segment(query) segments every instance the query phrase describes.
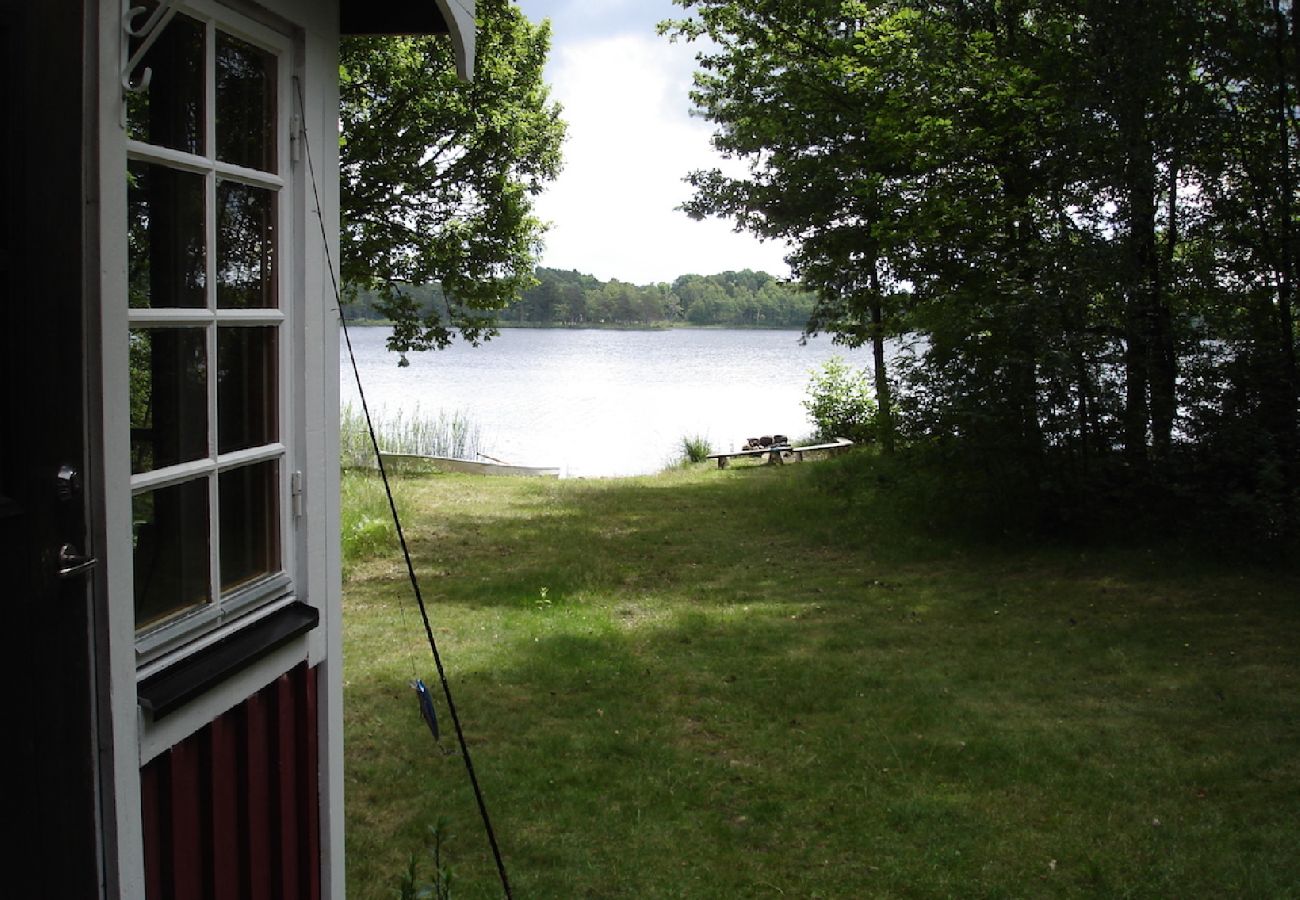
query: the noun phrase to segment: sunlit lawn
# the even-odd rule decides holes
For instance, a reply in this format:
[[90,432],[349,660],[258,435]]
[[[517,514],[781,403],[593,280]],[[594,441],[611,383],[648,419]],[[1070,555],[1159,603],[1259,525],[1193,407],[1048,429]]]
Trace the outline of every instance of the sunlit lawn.
[[[851,513],[819,487],[818,463],[783,467],[700,468],[630,481],[544,481],[441,476],[407,479],[401,484],[418,570],[517,897],[1283,897],[1300,895],[1300,580],[1288,575],[1171,560],[1142,552],[990,549],[928,541],[864,513]],[[345,591],[348,892],[351,898],[392,898],[410,853],[422,852],[428,825],[450,819],[455,898],[501,895],[461,759],[432,743],[407,682],[421,676],[435,689],[447,750],[456,746],[403,565],[395,555],[353,566]]]

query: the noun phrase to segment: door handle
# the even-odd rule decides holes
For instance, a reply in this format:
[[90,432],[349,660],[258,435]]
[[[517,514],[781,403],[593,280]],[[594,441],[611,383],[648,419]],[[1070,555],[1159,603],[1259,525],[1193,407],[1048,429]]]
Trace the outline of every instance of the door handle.
[[88,572],[96,566],[97,562],[96,558],[83,555],[72,543],[66,543],[60,548],[57,559],[59,568],[57,574],[60,579],[73,578]]

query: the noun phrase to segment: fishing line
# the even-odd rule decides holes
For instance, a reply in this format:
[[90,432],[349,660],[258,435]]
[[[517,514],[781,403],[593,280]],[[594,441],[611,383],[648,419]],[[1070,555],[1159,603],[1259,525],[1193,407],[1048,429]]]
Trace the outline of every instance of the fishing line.
[[[406,566],[409,579],[418,607],[460,749],[505,895],[510,900],[512,894],[504,862],[486,804],[474,768],[468,746],[430,620],[379,446],[342,307],[341,292],[331,253],[327,230],[325,225],[312,154],[307,132],[305,106],[301,82],[295,77],[294,82],[297,93],[302,121],[301,132],[323,245],[338,314],[370,439]],[[431,699],[420,681],[417,691],[420,696],[421,712],[432,731],[436,727],[430,717],[432,710]]]

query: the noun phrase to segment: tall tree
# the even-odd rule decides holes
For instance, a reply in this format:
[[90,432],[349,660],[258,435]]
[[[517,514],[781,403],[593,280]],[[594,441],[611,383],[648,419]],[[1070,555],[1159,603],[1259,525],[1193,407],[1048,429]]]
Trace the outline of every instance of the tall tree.
[[714,146],[746,167],[693,173],[690,214],[730,216],[741,228],[793,242],[792,269],[819,294],[812,325],[858,343],[901,332],[918,335],[924,352],[877,388],[901,404],[910,436],[943,438],[989,471],[1040,474],[1048,484],[1116,460],[1155,488],[1205,472],[1241,485],[1258,509],[1290,509],[1297,490],[1297,220],[1300,15],[1293,0],[1180,0],[1159,4],[1087,0],[675,0],[689,16],[662,27],[676,39],[702,39],[693,103],[715,127]]
[[[1221,36],[1206,56],[1201,77],[1212,96],[1214,115],[1195,146],[1194,163],[1204,174],[1199,184],[1204,212],[1188,234],[1199,263],[1198,274],[1206,298],[1200,312],[1213,334],[1198,386],[1206,399],[1193,413],[1193,424],[1219,454],[1248,456],[1250,465],[1241,467],[1261,483],[1282,482],[1284,502],[1293,503],[1300,484],[1297,436],[1298,381],[1296,371],[1297,330],[1294,312],[1297,270],[1296,192],[1300,179],[1300,146],[1295,107],[1298,48],[1288,28],[1288,13],[1294,25],[1295,5],[1271,0],[1235,0],[1223,3],[1214,22]],[[1286,509],[1279,519],[1294,526],[1294,509]]]
[[703,115],[719,126],[712,143],[724,156],[752,162],[747,175],[738,178],[716,169],[690,175],[696,194],[684,207],[691,216],[725,215],[756,234],[788,240],[797,248],[788,260],[795,276],[818,296],[808,330],[830,330],[851,345],[872,341],[876,359],[875,383],[883,444],[893,447],[891,394],[884,365],[885,318],[882,311],[889,295],[877,271],[885,266],[880,233],[885,230],[876,171],[894,161],[900,148],[879,136],[868,111],[856,95],[852,62],[856,33],[852,19],[887,6],[822,0],[795,5],[772,2],[745,3],[679,0],[677,4],[698,17],[663,24],[661,29],[676,39],[708,39],[692,99]]
[[[457,80],[450,44],[436,38],[352,38],[342,43],[340,68],[342,133],[340,142],[343,282],[350,290],[371,289],[379,293],[381,311],[395,323],[389,347],[401,352],[445,346],[457,332],[474,342],[491,333],[493,316],[530,284],[545,225],[533,214],[533,199],[559,171],[565,126],[542,78],[549,45],[549,24],[532,25],[509,0],[479,0],[476,66],[471,82]],[[422,311],[405,286],[440,283],[446,303]]]
[[942,392],[970,399],[951,426],[999,441],[1013,439],[1028,458],[1040,448],[1037,365],[1040,356],[1038,283],[1043,267],[1035,194],[1053,171],[1043,150],[1060,116],[1052,113],[1056,100],[1032,65],[1043,54],[1041,36],[1023,33],[1047,28],[1014,3],[906,3],[899,0],[827,0],[814,4],[677,0],[697,17],[668,26],[679,38],[709,37],[714,48],[703,50],[694,103],[718,128],[713,142],[723,153],[751,163],[743,177],[716,170],[691,175],[697,193],[686,209],[694,215],[721,214],[760,234],[784,237],[796,246],[790,261],[797,276],[821,295],[812,323],[852,344],[872,342],[883,436],[888,444],[893,432],[891,387],[884,366],[884,339],[904,326],[927,333],[931,341],[930,376],[963,381],[966,388]]

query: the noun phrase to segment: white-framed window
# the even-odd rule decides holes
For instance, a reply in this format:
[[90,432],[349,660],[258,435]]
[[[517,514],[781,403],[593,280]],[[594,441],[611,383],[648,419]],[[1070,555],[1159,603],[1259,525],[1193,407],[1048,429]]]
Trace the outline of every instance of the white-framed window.
[[238,618],[291,598],[294,589],[293,486],[295,463],[293,391],[294,263],[290,161],[292,40],[213,2],[190,0],[167,25],[140,64],[151,71],[146,88],[128,95],[126,107],[130,426],[130,467],[135,626],[138,662],[148,664]]

